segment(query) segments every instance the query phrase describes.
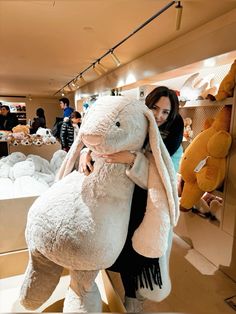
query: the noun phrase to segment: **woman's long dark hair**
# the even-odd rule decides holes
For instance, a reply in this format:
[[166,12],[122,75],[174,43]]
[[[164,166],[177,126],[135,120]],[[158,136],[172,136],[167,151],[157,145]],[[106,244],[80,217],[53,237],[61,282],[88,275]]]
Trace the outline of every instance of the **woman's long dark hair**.
[[45,119],[44,109],[42,108],[38,108],[36,111],[36,115],[39,117],[41,117]]
[[157,102],[158,102],[161,97],[168,97],[170,101],[171,105],[171,109],[166,122],[161,126],[161,128],[166,129],[168,129],[176,117],[179,111],[179,101],[177,96],[174,90],[167,88],[169,87],[163,86],[158,86],[160,87],[156,87],[153,91],[148,94],[145,100],[145,103],[148,108],[152,109]]

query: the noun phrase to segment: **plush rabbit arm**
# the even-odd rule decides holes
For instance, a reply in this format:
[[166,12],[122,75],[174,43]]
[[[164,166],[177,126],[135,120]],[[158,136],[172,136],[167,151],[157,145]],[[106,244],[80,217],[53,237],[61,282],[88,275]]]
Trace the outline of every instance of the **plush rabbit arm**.
[[149,140],[152,152],[148,157],[149,161],[148,194],[147,207],[143,221],[133,235],[132,241],[134,249],[141,255],[153,258],[160,257],[164,255],[168,247],[168,236],[171,228],[176,225],[179,215],[176,174],[170,157],[160,136],[159,131],[151,111],[147,109],[146,114],[149,121]]
[[148,160],[143,153],[139,152],[136,152],[136,158],[135,158],[133,166],[127,169],[126,170],[126,175],[137,185],[144,189],[147,189],[148,180],[148,176],[149,162]]

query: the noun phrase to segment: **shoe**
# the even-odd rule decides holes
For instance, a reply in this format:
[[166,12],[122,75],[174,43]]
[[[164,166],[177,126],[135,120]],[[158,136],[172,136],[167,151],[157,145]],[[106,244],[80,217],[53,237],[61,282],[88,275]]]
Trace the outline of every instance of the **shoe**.
[[143,301],[136,298],[125,297],[125,300],[124,305],[128,313],[132,312],[133,313],[139,313],[143,311]]

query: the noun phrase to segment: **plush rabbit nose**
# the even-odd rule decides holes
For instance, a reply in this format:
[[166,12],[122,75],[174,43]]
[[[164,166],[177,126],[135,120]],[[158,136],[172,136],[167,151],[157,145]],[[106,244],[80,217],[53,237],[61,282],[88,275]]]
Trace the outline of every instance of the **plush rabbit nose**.
[[95,145],[99,145],[102,141],[102,136],[96,135],[83,135],[82,137],[82,141],[86,144]]

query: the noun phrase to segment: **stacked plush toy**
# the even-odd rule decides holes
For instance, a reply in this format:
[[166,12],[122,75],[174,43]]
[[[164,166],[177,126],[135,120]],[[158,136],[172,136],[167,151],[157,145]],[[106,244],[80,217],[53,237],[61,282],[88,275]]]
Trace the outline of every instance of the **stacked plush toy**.
[[[44,144],[48,145],[56,143],[56,139],[52,134],[50,129],[46,128],[42,128],[40,127],[35,134],[30,135],[29,132],[29,127],[25,125],[18,125],[12,129],[12,132],[7,133],[7,139],[10,145],[16,146],[21,144],[22,145],[32,145],[40,146]],[[4,136],[2,135],[0,134],[0,136]]]
[[45,191],[53,184],[56,174],[64,159],[66,155],[66,152],[62,150],[57,150],[54,154],[50,162],[40,156],[31,154],[27,156],[20,152],[14,152],[6,157],[0,158],[0,199],[8,199],[12,198],[21,197],[37,196]]
[[234,62],[231,66],[230,70],[229,71],[222,81],[219,87],[219,89],[215,97],[214,95],[213,95],[209,93],[206,97],[213,101],[215,100],[219,101],[224,99],[228,97],[232,97],[233,95],[233,91],[235,86],[236,68],[236,60],[234,60]]
[[230,148],[232,140],[231,135],[228,133],[230,124],[231,110],[231,106],[225,106],[216,116],[211,126],[197,135],[187,148],[182,157],[180,167],[180,171],[184,184],[181,197],[181,210],[186,211],[190,210],[194,204],[198,202],[205,192],[209,192],[218,188],[224,182],[226,167],[226,157]]

